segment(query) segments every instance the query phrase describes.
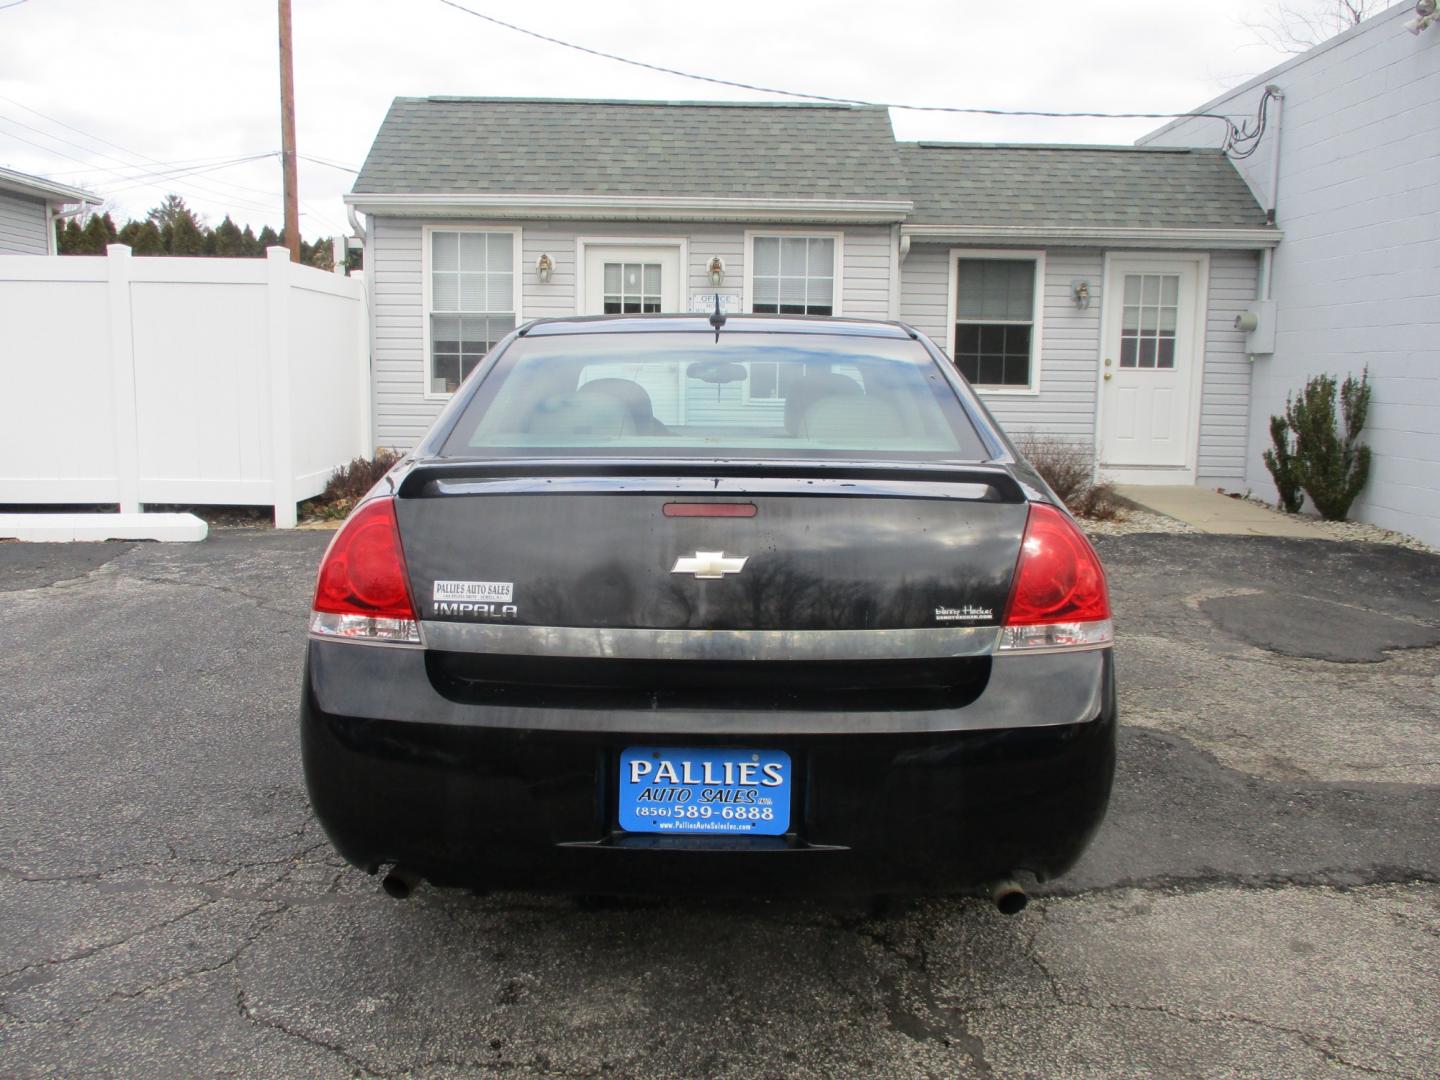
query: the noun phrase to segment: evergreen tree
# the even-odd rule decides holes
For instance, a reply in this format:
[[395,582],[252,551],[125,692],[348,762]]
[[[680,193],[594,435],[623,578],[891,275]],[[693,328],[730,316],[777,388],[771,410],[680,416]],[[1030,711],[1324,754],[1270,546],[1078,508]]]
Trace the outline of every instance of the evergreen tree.
[[176,218],[173,223],[161,229],[167,253],[177,256],[204,256],[206,252],[206,235],[192,215],[183,215]]
[[81,233],[81,249],[80,254],[104,255],[108,244],[117,242],[118,234],[109,212],[99,214],[92,214]]
[[1295,473],[1314,507],[1325,520],[1344,521],[1351,504],[1367,482],[1371,458],[1371,449],[1358,441],[1366,420],[1371,394],[1366,367],[1359,380],[1348,375],[1339,387],[1337,411],[1337,381],[1334,376],[1322,375],[1310,379],[1297,399],[1287,402],[1286,419],[1295,436]]
[[74,217],[62,223],[57,221],[57,249],[60,254],[82,254],[82,228]]
[[[92,215],[83,226],[74,218],[55,222],[57,251],[61,254],[104,254],[107,244],[118,242],[128,244],[136,255],[212,256],[230,258],[263,257],[270,246],[284,246],[284,234],[265,224],[257,235],[248,224],[242,231],[228,213],[217,228],[209,228],[178,194],[168,195],[141,220],[130,220],[118,231],[110,213]],[[333,269],[333,254],[330,238],[321,238],[309,244],[301,237],[301,263],[327,270]],[[359,268],[360,251],[347,251],[346,266]]]
[[181,220],[186,220],[199,231],[203,228],[197,215],[190,209],[181,196],[171,193],[166,196],[160,205],[150,210],[146,218],[155,223],[164,235],[166,230],[173,227]]
[[149,220],[142,222],[131,220],[119,231],[119,241],[130,246],[135,255],[164,255],[166,251],[163,237],[154,222]]
[[243,235],[238,227],[233,222],[228,214],[214,230],[214,255],[221,257],[242,257],[247,254]]

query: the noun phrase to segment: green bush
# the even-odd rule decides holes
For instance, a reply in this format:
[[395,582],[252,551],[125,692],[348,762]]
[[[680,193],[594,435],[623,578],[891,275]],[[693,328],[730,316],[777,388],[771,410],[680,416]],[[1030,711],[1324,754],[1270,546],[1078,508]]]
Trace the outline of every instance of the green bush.
[[1299,397],[1287,402],[1286,423],[1295,436],[1294,474],[1318,513],[1327,520],[1343,520],[1368,479],[1371,451],[1358,441],[1365,422],[1371,395],[1367,368],[1359,380],[1350,375],[1339,385],[1337,414],[1337,381],[1334,376],[1322,375],[1310,379]]
[[[1272,416],[1270,420],[1270,432],[1274,449],[1264,451],[1263,460],[1274,480],[1283,508],[1290,513],[1298,513],[1304,500],[1297,470],[1289,425],[1286,416]],[[1287,409],[1291,405],[1287,398]]]

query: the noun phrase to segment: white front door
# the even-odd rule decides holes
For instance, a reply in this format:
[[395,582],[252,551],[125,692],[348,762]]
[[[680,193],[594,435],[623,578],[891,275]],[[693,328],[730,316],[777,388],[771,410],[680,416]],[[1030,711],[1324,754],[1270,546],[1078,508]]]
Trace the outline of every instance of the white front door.
[[1194,259],[1158,260],[1120,257],[1110,260],[1104,292],[1106,334],[1102,346],[1099,460],[1110,476],[1139,483],[1148,478],[1162,483],[1179,479],[1178,473],[1193,471],[1197,441],[1195,404],[1203,355],[1203,323],[1198,317],[1201,261]]
[[681,247],[671,245],[639,246],[586,243],[584,249],[584,280],[579,314],[642,314],[679,312],[683,310],[681,302]]

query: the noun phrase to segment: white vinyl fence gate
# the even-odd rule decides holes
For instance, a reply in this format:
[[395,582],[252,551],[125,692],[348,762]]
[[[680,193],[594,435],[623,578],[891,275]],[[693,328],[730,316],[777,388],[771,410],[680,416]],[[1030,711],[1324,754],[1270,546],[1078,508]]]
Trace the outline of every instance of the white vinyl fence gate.
[[294,527],[297,502],[320,493],[335,467],[371,452],[368,322],[362,281],[293,264],[284,248],[270,248],[265,259],[132,257],[129,247],[111,244],[106,257],[0,256],[0,504],[115,504],[132,513],[147,503],[273,505],[277,527]]

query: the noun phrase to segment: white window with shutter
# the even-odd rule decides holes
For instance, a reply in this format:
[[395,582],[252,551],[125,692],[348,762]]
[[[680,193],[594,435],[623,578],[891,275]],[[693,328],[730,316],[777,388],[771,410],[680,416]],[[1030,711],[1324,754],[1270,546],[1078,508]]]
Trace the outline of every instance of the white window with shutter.
[[507,229],[434,226],[424,229],[427,266],[425,285],[426,307],[426,395],[436,397],[452,394],[486,354],[499,341],[516,327],[520,314],[518,265],[520,261],[520,231]]
[[746,233],[747,254],[745,284],[747,309],[754,313],[827,316],[840,314],[840,275],[841,234],[790,234]]

